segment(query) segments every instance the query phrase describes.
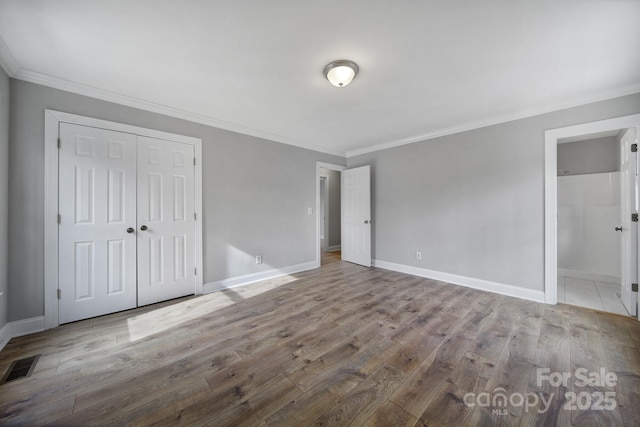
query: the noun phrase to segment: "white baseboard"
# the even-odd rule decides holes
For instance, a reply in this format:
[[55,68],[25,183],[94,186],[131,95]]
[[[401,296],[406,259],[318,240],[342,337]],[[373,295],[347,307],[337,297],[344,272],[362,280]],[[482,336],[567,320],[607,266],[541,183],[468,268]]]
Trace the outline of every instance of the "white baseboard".
[[508,296],[544,303],[544,292],[485,280],[468,277],[400,264],[388,262],[380,260],[374,260],[373,265],[376,267],[436,280],[480,290],[486,291]]
[[34,333],[44,331],[45,327],[44,315],[32,318],[7,323],[0,331],[0,349],[1,351],[11,338],[17,337]]
[[558,275],[561,276],[569,277],[586,280],[593,281],[610,283],[619,284],[621,283],[621,278],[616,276],[587,272],[568,269],[558,268]]
[[256,282],[309,270],[317,268],[317,264],[314,260],[313,262],[309,262],[281,268],[273,269],[257,273],[255,273],[229,278],[204,284],[204,289],[203,293],[209,293],[221,290],[234,288]]
[[329,252],[333,252],[342,250],[341,249],[341,245],[332,245],[334,246],[329,246],[326,251]]

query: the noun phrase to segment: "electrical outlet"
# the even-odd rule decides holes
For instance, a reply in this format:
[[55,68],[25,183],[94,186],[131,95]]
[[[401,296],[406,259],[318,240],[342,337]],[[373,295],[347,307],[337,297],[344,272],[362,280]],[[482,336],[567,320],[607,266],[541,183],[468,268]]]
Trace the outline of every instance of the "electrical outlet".
[[422,255],[421,252],[416,252],[416,258],[417,260],[421,260],[422,259]]
[[262,255],[257,255],[256,258],[256,264],[262,264]]

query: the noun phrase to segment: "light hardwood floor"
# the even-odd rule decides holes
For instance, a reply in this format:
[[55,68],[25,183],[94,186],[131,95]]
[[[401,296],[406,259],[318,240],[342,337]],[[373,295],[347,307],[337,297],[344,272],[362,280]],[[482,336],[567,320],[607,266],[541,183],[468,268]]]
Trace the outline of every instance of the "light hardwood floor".
[[[42,353],[32,377],[0,385],[0,425],[188,425],[233,426],[364,425],[368,426],[585,425],[640,426],[640,323],[634,319],[566,305],[549,306],[374,268],[362,268],[328,255],[322,268],[241,288],[174,301],[70,324],[40,333],[11,340],[0,354],[0,372],[4,372],[12,360]],[[618,377],[615,385],[577,386],[581,367],[588,373],[612,372]],[[545,367],[554,379],[554,373],[572,375],[564,386],[537,379]],[[508,398],[505,406],[489,406],[500,393]],[[525,400],[539,405],[527,409],[521,399]],[[579,397],[572,411],[571,393]],[[588,403],[606,410],[585,409]],[[552,401],[545,412],[543,399]]]

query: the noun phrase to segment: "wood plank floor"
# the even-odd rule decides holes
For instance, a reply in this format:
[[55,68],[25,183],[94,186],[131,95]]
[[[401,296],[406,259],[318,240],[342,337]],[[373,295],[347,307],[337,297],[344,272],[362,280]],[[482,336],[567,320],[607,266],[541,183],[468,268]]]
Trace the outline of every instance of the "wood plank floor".
[[[12,339],[0,354],[0,373],[5,372],[11,361],[36,354],[42,355],[32,376],[0,385],[0,425],[168,425],[253,426],[343,425],[364,426],[591,425],[640,426],[640,321],[567,305],[549,306],[374,268],[362,268],[328,255],[321,269],[254,284],[243,288],[179,300],[66,325],[45,332]],[[602,372],[609,375],[609,383],[580,384],[580,378]],[[572,376],[565,382],[554,382],[563,374]]]

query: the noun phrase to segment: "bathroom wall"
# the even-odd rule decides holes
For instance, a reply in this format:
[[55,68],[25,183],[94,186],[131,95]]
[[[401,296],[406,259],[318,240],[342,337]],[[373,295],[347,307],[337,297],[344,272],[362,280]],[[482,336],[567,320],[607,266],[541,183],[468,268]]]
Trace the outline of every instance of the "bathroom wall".
[[620,172],[611,172],[564,176],[558,176],[558,261],[559,275],[575,276],[619,283],[621,267],[621,233],[615,231],[615,227],[620,225],[621,211],[620,186]]
[[620,171],[620,145],[617,137],[615,136],[604,137],[558,144],[557,151],[557,158],[558,176],[567,175],[576,175],[590,173],[598,173]]

